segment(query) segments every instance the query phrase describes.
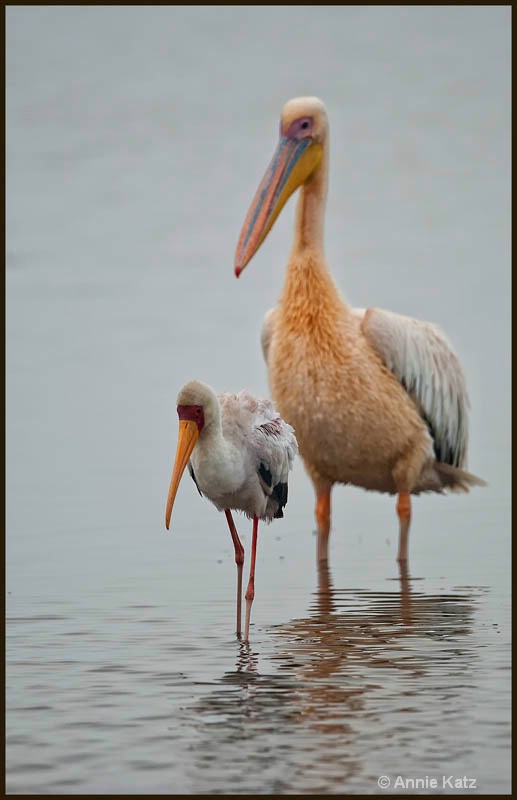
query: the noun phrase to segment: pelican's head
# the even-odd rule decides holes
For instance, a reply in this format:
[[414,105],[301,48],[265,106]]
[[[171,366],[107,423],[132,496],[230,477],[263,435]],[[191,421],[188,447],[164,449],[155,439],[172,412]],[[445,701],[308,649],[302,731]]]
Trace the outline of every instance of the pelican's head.
[[174,502],[180,481],[201,432],[212,424],[220,415],[219,403],[215,392],[207,385],[199,381],[190,381],[181,388],[177,400],[177,410],[179,421],[179,428],[176,454],[167,502],[165,523],[168,530]]
[[237,247],[235,258],[235,273],[237,278],[263,242],[283,207],[293,192],[302,185],[310,181],[320,166],[328,133],[328,125],[326,109],[322,101],[315,97],[300,97],[288,101],[283,108],[280,123],[280,138],[277,149],[256,193],[243,226]]

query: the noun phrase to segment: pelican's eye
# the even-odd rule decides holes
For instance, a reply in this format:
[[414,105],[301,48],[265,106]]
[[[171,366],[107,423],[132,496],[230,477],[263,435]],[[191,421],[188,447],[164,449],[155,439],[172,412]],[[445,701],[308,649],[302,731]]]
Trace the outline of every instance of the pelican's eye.
[[291,123],[285,135],[289,138],[300,140],[311,137],[313,133],[313,117],[303,117]]

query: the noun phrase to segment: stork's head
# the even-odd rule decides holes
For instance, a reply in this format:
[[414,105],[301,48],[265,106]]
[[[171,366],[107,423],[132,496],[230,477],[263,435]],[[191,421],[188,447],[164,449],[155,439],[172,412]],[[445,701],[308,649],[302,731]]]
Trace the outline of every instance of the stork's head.
[[235,273],[237,278],[263,242],[283,207],[293,192],[303,184],[309,182],[320,167],[328,134],[328,123],[326,110],[322,101],[315,97],[300,97],[288,101],[283,108],[280,123],[280,139],[275,153],[256,193],[242,229],[235,256]]
[[177,410],[179,421],[179,427],[176,454],[167,502],[165,522],[168,530],[174,502],[181,478],[200,435],[203,430],[207,428],[220,417],[220,408],[216,394],[209,386],[199,381],[190,381],[181,388],[177,400]]

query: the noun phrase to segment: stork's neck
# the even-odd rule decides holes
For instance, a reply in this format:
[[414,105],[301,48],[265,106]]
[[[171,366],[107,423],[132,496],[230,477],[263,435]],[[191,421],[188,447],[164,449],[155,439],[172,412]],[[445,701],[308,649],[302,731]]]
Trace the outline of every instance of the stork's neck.
[[242,454],[223,434],[221,420],[219,419],[204,429],[201,433],[197,444],[192,455],[192,460],[196,474],[201,484],[205,484],[207,492],[211,491],[210,487],[224,486],[224,491],[236,491],[242,482]]
[[324,257],[324,225],[326,201],[328,185],[328,139],[323,148],[323,156],[319,167],[310,179],[301,187],[296,210],[295,235],[293,252],[302,252],[306,249],[320,253],[322,258]]
[[203,428],[200,435],[197,446],[197,450],[202,453],[204,457],[211,457],[214,453],[217,457],[226,455],[226,447],[227,443],[223,435],[221,418],[219,415],[216,419],[212,420],[210,424]]

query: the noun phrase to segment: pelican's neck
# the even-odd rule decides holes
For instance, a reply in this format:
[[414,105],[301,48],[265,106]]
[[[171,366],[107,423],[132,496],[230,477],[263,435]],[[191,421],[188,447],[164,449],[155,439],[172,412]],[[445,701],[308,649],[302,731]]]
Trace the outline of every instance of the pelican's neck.
[[322,160],[317,170],[305,184],[301,187],[296,210],[295,233],[293,253],[301,253],[307,249],[320,254],[324,259],[324,228],[325,212],[328,183],[328,137],[323,147],[323,153]]
[[349,310],[335,283],[327,267],[324,252],[324,220],[328,181],[328,138],[324,145],[322,162],[319,168],[309,181],[302,186],[297,206],[294,241],[289,261],[284,285],[280,301],[283,311],[283,318],[295,327],[306,324],[317,317],[330,330],[336,320],[346,318]]

